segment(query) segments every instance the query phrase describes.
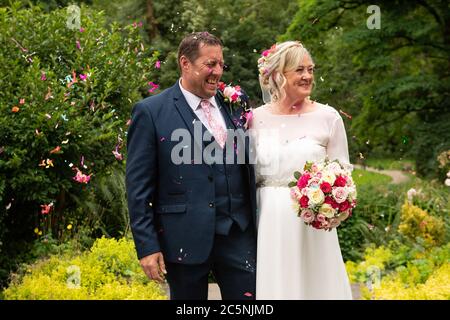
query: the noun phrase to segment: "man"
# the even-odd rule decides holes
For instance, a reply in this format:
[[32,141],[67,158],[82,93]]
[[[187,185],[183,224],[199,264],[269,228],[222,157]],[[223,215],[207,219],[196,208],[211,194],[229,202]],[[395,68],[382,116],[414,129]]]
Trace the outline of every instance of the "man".
[[[255,292],[256,246],[255,223],[256,204],[254,171],[251,165],[225,161],[217,161],[211,164],[197,157],[211,144],[225,155],[233,146],[226,131],[239,129],[239,117],[242,111],[230,109],[217,89],[224,65],[221,40],[205,31],[187,35],[180,44],[178,52],[178,62],[182,77],[172,87],[155,96],[149,97],[137,103],[133,109],[127,144],[128,151],[126,180],[131,227],[140,263],[149,278],[162,282],[164,273],[169,284],[171,299],[207,299],[209,271],[212,271],[219,285],[223,299],[254,299]],[[187,131],[190,137],[195,137],[200,127],[201,139],[194,139],[181,148],[190,161],[173,160],[180,142],[173,141],[174,132]],[[203,133],[213,135],[213,141],[202,141]]]

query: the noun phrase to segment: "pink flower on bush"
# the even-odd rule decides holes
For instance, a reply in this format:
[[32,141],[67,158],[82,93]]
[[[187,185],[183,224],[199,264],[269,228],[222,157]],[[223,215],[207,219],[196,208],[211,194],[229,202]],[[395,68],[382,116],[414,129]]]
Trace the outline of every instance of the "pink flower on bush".
[[48,215],[52,209],[53,207],[53,202],[51,203],[47,205],[48,204],[41,205],[41,214],[46,215]]
[[87,184],[90,180],[92,174],[88,175],[82,173],[78,168],[74,168],[77,172],[73,179],[79,183],[83,183]]

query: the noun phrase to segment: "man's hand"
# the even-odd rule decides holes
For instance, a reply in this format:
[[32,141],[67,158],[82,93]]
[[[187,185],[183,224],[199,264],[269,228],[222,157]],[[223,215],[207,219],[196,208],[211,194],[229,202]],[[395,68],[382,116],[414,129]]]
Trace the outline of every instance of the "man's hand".
[[145,273],[150,279],[162,282],[164,281],[164,276],[161,274],[167,274],[166,268],[165,267],[164,260],[163,256],[161,252],[158,252],[153,254],[146,256],[141,259],[140,258],[140,263]]

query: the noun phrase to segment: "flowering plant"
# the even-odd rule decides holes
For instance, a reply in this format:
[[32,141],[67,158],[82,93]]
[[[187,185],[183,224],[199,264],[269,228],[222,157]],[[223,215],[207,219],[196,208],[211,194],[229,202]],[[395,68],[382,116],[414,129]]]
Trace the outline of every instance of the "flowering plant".
[[343,165],[337,160],[330,161],[326,158],[323,162],[307,162],[304,167],[301,173],[297,171],[294,173],[295,181],[288,184],[291,189],[291,195],[298,209],[298,215],[306,224],[318,229],[330,230],[337,227],[352,214],[352,210],[356,205],[357,191],[351,176],[351,165]]

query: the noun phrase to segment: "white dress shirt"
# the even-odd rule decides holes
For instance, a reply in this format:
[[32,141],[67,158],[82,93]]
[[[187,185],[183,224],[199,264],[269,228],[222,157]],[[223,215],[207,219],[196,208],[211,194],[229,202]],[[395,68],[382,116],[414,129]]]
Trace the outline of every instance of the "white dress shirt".
[[[188,104],[197,116],[202,123],[208,130],[212,135],[212,131],[207,120],[203,110],[200,105],[201,100],[203,99],[190,92],[183,88],[180,78],[179,82],[180,88]],[[220,106],[218,106],[214,96],[208,99],[204,99],[209,101],[212,105],[211,112],[212,117],[216,120],[218,124],[222,126],[226,131],[227,129],[226,124],[222,114],[220,110]]]

